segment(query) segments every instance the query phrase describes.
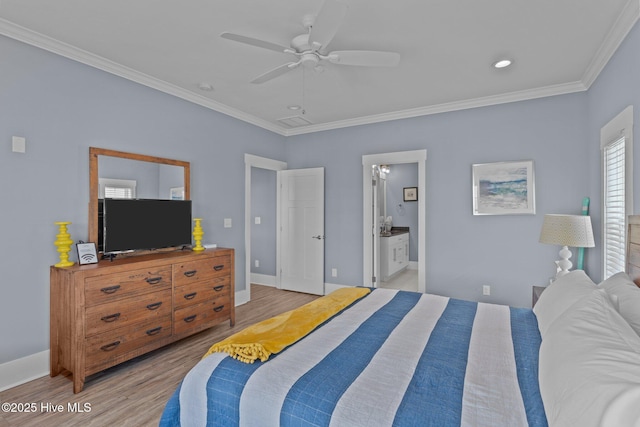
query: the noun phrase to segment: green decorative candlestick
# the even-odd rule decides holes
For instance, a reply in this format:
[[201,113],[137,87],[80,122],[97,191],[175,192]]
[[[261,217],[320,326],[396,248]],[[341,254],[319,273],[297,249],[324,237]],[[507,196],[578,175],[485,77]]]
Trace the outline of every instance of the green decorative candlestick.
[[201,244],[204,233],[201,224],[201,218],[193,218],[194,223],[194,228],[193,235],[195,244],[192,249],[192,251],[199,252],[205,249]]
[[66,267],[73,266],[74,262],[69,261],[69,253],[73,242],[70,235],[67,230],[67,226],[72,222],[55,222],[55,225],[59,225],[59,232],[56,236],[54,244],[57,248],[57,252],[59,252],[59,257],[61,261],[54,265],[57,267]]

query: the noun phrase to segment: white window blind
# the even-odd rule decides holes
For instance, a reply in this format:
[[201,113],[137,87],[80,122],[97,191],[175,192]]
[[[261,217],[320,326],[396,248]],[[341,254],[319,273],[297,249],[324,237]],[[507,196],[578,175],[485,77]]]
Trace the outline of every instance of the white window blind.
[[626,157],[626,149],[625,136],[604,145],[603,153],[604,179],[603,191],[604,213],[603,235],[604,267],[604,274],[606,278],[625,269],[626,237],[626,175],[625,171]]
[[136,198],[136,191],[137,181],[135,180],[116,179],[108,178],[99,178],[99,198],[118,198],[131,199]]
[[105,198],[133,199],[134,195],[133,188],[127,187],[120,187],[110,186],[106,185],[105,188]]

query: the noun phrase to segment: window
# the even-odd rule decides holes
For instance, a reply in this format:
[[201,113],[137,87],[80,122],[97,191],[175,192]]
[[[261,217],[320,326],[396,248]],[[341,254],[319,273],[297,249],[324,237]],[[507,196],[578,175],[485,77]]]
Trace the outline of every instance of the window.
[[136,197],[136,186],[137,182],[134,180],[128,180],[104,178],[99,178],[99,198],[117,198],[132,199]]
[[602,166],[603,190],[602,197],[603,275],[605,279],[618,272],[625,270],[626,258],[626,230],[627,218],[633,211],[632,172],[632,141],[633,107],[629,107],[601,129]]

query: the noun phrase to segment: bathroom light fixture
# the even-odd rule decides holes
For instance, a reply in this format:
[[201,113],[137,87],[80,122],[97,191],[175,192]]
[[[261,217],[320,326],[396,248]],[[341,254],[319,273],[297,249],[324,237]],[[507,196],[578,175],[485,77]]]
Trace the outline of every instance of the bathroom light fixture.
[[390,169],[389,165],[380,165],[380,171],[383,173],[388,174],[390,173]]
[[502,69],[507,67],[511,65],[512,63],[513,62],[509,59],[501,59],[494,63],[493,62],[493,67],[497,69]]

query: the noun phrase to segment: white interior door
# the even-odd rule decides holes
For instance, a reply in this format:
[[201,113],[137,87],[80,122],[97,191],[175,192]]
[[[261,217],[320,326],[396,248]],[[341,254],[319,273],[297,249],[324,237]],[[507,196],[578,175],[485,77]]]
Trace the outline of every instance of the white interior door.
[[324,168],[311,168],[278,171],[278,176],[280,187],[280,268],[280,284],[283,289],[320,295],[324,293]]

